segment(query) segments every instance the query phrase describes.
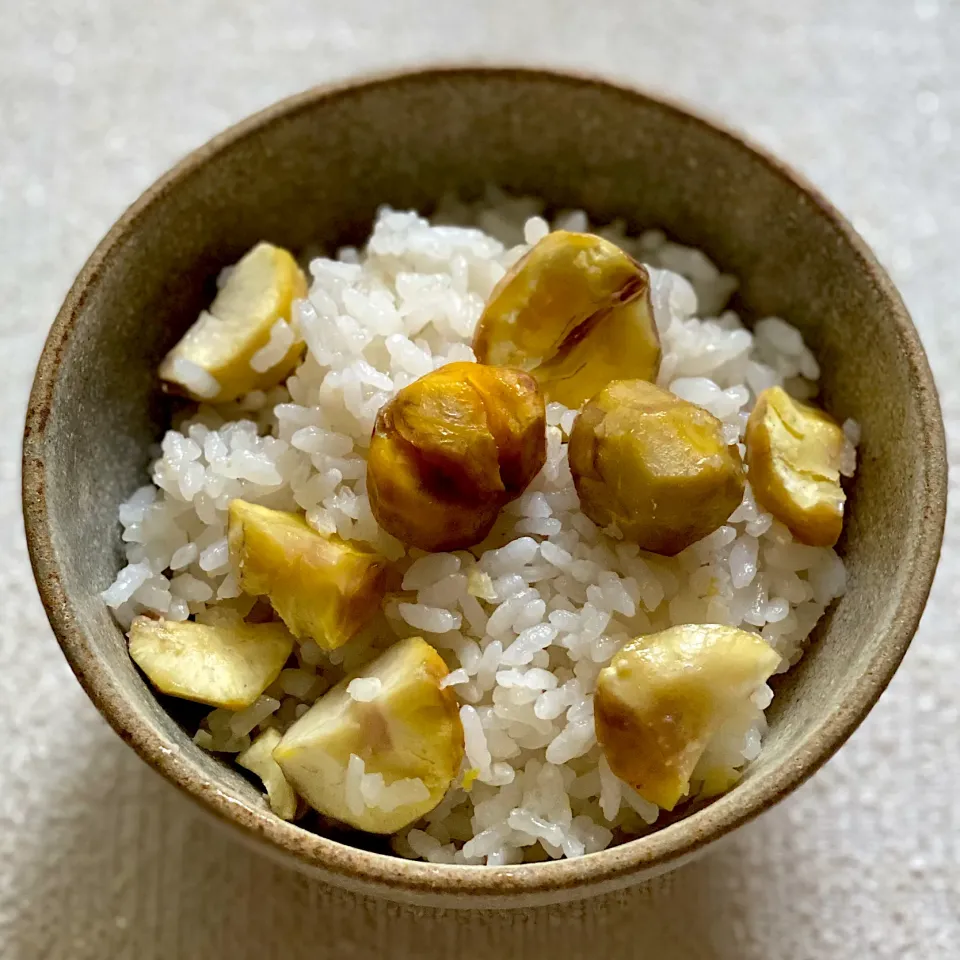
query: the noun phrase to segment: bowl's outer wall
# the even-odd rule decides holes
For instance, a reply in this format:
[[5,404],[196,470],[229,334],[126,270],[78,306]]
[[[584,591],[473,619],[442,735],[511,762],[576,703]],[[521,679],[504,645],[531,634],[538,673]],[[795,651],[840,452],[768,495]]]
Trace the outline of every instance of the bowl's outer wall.
[[453,905],[445,871],[381,858],[371,875],[371,856],[303,833],[266,816],[260,796],[244,778],[197,749],[154,697],[132,665],[122,636],[99,597],[121,562],[116,506],[145,480],[150,449],[169,422],[171,406],[157,388],[157,362],[210,300],[217,271],[262,238],[299,250],[362,241],[379,204],[428,210],[445,191],[477,195],[488,182],[545,197],[553,207],[585,208],[596,222],[624,216],[633,227],[660,226],[681,242],[701,247],[725,270],[743,278],[739,300],[752,315],[778,314],[798,326],[822,362],[824,401],[837,418],[857,417],[864,436],[844,537],[850,589],[819,631],[815,648],[778,685],[766,748],[733,793],[652,837],[576,863],[553,864],[543,883],[518,870],[460,871],[466,905],[525,904],[597,892],[643,879],[767,806],[829,756],[872,703],[902,655],[928,591],[943,522],[944,476],[942,427],[928,368],[902,306],[879,267],[833,213],[774,164],[726,134],[657,101],[600,84],[534,72],[457,71],[406,76],[326,96],[307,94],[217,139],[187,160],[129,212],[90,261],[65,305],[40,366],[25,444],[25,506],[38,579],[59,636],[81,680],[110,721],[146,758],[226,818],[276,842],[329,880],[394,896]]

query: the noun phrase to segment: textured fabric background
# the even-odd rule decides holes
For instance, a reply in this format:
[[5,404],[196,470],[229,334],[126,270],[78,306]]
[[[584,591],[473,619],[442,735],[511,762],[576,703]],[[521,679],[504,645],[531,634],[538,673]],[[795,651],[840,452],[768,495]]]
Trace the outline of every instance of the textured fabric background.
[[670,0],[501,0],[442,4],[426,0],[288,0],[281,2],[78,0],[0,0],[0,409],[6,423],[0,446],[0,957],[82,960],[204,958],[391,957],[398,952],[421,957],[644,956],[655,958],[943,958],[960,956],[960,777],[957,616],[960,521],[952,512],[940,573],[920,634],[890,689],[851,742],[814,780],[719,852],[648,890],[571,907],[506,915],[446,915],[355,900],[269,864],[211,828],[106,728],[62,662],[33,589],[19,518],[19,433],[28,387],[46,330],[75,272],[117,214],[178,157],[242,116],[312,83],[384,66],[469,57],[584,67],[677,94],[745,130],[804,171],[849,215],[894,274],[919,325],[939,381],[953,452],[960,436],[960,292],[956,262],[960,241],[960,4],[955,0]]

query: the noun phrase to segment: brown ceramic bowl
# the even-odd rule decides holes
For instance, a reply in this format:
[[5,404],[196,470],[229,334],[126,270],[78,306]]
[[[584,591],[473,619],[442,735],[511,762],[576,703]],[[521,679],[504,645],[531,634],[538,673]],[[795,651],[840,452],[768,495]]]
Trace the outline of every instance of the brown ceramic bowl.
[[[102,714],[143,759],[240,835],[318,877],[356,890],[448,906],[523,906],[590,895],[636,883],[678,865],[775,803],[817,770],[853,731],[887,685],[916,629],[935,570],[945,517],[945,445],[936,391],[916,330],[887,275],[847,222],[804,181],[740,138],[661,100],[592,79],[532,70],[467,68],[428,70],[314,90],[284,101],[222,134],[178,164],[121,217],[81,271],[53,326],[36,374],[24,441],[24,514],[34,571],[53,629],[76,675]],[[731,793],[648,836],[581,859],[506,868],[436,866],[394,858],[303,830],[271,816],[259,792],[237,772],[197,748],[132,666],[122,634],[99,597],[121,562],[116,506],[145,479],[149,448],[168,423],[168,407],[154,376],[159,360],[209,300],[216,272],[264,237],[292,248],[363,241],[378,204],[428,209],[445,190],[476,194],[487,183],[542,196],[554,207],[581,207],[598,220],[625,216],[632,226],[660,226],[680,242],[701,247],[725,270],[741,277],[740,307],[749,315],[778,314],[800,327],[823,366],[823,400],[836,417],[860,420],[864,438],[841,548],[849,569],[849,590],[821,624],[803,661],[779,681],[764,751]]]

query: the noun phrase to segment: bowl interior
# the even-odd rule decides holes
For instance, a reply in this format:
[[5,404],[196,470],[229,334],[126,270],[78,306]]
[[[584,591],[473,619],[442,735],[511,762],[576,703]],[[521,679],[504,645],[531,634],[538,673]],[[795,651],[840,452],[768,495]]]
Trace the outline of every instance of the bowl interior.
[[[415,74],[289,101],[223,135],[184,162],[123,217],[82,273],[56,325],[39,371],[25,443],[25,504],[38,580],[60,640],[86,688],[117,729],[153,764],[224,816],[321,869],[396,888],[547,891],[622,879],[671,860],[757,812],[807,775],[840,744],[879,693],[906,647],[929,587],[942,523],[942,429],[927,365],[900,301],[864,247],[832,211],[775,164],[724,133],[664,103],[603,84],[539,72],[466,70]],[[476,196],[487,183],[544,197],[552,207],[583,207],[596,222],[623,216],[633,228],[660,226],[680,242],[701,247],[725,270],[741,278],[740,302],[747,315],[780,315],[800,328],[823,365],[823,401],[836,417],[860,420],[864,437],[842,545],[849,572],[849,591],[824,620],[804,660],[779,681],[766,746],[739,786],[710,807],[650,838],[574,863],[491,871],[466,883],[465,870],[420,872],[417,865],[358,855],[271,819],[255,789],[243,777],[199,750],[154,696],[127,656],[124,638],[98,596],[121,564],[116,505],[145,480],[150,446],[160,438],[171,413],[154,377],[158,361],[212,297],[215,274],[262,238],[299,250],[363,241],[377,206],[429,209],[447,190]]]

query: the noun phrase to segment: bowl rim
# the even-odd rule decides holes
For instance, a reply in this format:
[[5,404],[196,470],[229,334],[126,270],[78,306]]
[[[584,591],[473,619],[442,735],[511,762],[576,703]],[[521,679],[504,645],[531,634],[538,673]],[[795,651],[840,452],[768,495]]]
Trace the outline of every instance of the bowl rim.
[[[936,570],[946,514],[946,445],[936,387],[919,336],[892,281],[854,228],[806,179],[742,135],[665,96],[586,72],[508,65],[439,63],[408,69],[379,72],[311,88],[281,100],[226,129],[184,157],[154,183],[119,217],[84,265],[68,293],[45,342],[30,396],[23,441],[22,492],[27,544],[36,582],[51,626],[71,668],[97,709],[142,759],[214,815],[276,854],[280,853],[342,885],[395,898],[459,901],[460,905],[524,906],[540,900],[587,896],[630,883],[632,875],[662,873],[771,807],[819,769],[855,730],[890,681],[917,628]],[[538,79],[580,88],[593,86],[708,129],[711,135],[731,140],[799,191],[852,247],[865,271],[890,306],[890,318],[899,335],[915,401],[925,430],[919,439],[924,527],[907,553],[905,588],[880,646],[850,696],[813,731],[787,751],[782,761],[696,812],[649,835],[587,856],[535,864],[501,867],[430,864],[358,849],[304,830],[231,796],[187,765],[141,719],[135,706],[116,693],[108,670],[78,625],[74,604],[60,578],[46,504],[43,450],[59,369],[87,291],[144,214],[165,195],[233,145],[316,105],[382,86],[463,76]]]

